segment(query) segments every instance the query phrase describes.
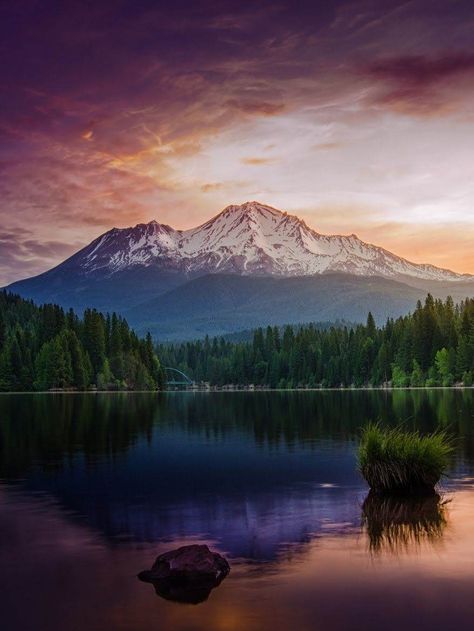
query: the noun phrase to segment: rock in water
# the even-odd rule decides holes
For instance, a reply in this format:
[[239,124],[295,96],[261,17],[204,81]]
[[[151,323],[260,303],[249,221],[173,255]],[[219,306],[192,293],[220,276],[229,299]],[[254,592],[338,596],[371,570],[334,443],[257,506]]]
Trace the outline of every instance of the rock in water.
[[150,581],[167,578],[184,578],[188,580],[193,580],[198,578],[207,577],[217,579],[223,578],[229,572],[230,567],[226,559],[217,553],[210,551],[207,545],[188,545],[162,554],[158,556],[151,570],[141,572],[138,577],[143,580]]
[[188,545],[165,553],[158,556],[151,570],[145,570],[138,575],[139,579],[146,582],[151,582],[154,586],[157,594],[166,599],[196,604],[207,599],[212,589],[220,584],[230,571],[230,567],[226,559],[217,553],[210,551],[207,545]]

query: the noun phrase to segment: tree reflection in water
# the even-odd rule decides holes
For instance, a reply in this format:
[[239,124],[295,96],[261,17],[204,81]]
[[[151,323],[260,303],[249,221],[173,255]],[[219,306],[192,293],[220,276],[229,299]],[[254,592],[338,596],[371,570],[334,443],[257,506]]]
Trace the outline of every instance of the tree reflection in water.
[[447,507],[449,500],[444,500],[436,493],[429,495],[411,497],[395,496],[380,496],[370,491],[363,504],[362,509],[362,524],[368,536],[369,549],[373,553],[378,554],[384,552],[396,554],[412,551],[413,547],[420,546],[426,543],[433,545],[441,542],[443,534],[448,522]]

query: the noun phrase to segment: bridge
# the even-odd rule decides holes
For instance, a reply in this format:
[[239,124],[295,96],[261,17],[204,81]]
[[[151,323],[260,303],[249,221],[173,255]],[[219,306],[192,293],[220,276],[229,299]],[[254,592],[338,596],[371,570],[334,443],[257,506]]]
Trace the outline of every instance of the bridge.
[[167,386],[191,386],[195,383],[186,374],[179,370],[175,368],[169,367],[164,367],[167,376],[167,380],[166,382]]

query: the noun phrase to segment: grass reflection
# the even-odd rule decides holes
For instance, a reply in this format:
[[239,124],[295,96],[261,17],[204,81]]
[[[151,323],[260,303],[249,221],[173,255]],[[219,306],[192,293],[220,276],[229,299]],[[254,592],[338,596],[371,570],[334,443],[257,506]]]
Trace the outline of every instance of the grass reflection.
[[426,543],[434,545],[440,542],[448,522],[447,506],[448,501],[443,499],[437,494],[411,497],[389,496],[380,496],[370,491],[363,504],[362,509],[362,522],[368,536],[369,548],[372,553],[378,554],[385,552],[396,554],[410,552]]

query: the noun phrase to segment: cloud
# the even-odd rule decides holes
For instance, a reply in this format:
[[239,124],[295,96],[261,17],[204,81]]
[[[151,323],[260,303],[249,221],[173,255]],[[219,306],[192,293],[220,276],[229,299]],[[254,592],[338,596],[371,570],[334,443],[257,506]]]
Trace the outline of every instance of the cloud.
[[451,76],[474,71],[474,54],[466,53],[452,53],[436,58],[430,58],[426,56],[404,56],[376,61],[368,69],[369,73],[376,78],[394,82],[401,85],[417,87],[422,89],[442,81]]
[[316,150],[321,150],[323,151],[337,149],[342,148],[343,144],[339,142],[334,141],[332,142],[317,143],[312,146]]
[[421,55],[406,55],[378,60],[368,66],[364,71],[371,80],[374,89],[369,99],[375,105],[414,115],[436,115],[454,112],[467,98],[472,96],[472,91],[466,83],[466,75],[474,75],[474,54],[463,52],[449,53],[436,57]]
[[221,183],[204,183],[206,184],[202,184],[200,188],[202,192],[206,193],[219,190],[223,188],[223,184]]
[[281,113],[285,110],[285,105],[282,103],[276,103],[261,101],[232,99],[225,102],[226,106],[237,110],[246,114],[261,116],[275,116]]
[[276,162],[277,161],[273,158],[257,157],[245,157],[241,159],[241,163],[246,165],[255,166],[259,166],[268,165]]
[[[472,3],[461,0],[451,3],[429,0],[365,0],[318,3],[302,0],[295,12],[293,4],[279,0],[247,4],[232,0],[196,3],[189,0],[165,7],[162,3],[94,3],[86,8],[74,0],[29,11],[27,0],[19,0],[2,9],[0,28],[5,56],[0,72],[4,95],[0,102],[0,223],[5,231],[31,226],[30,241],[71,243],[86,242],[105,229],[157,218],[182,228],[195,225],[226,204],[253,196],[288,209],[297,206],[305,214],[318,203],[327,201],[354,209],[345,215],[345,233],[381,219],[367,216],[355,205],[374,202],[387,219],[403,211],[407,217],[414,208],[432,222],[431,196],[446,200],[437,211],[472,208],[474,193],[470,188],[473,151],[468,141],[473,113],[471,79],[473,63]],[[21,272],[21,256],[41,270],[47,255],[23,244],[16,269]],[[53,247],[49,258],[59,263],[62,253]],[[461,201],[452,198],[451,191],[462,192]],[[243,169],[249,180],[239,179]]]
[[8,231],[0,231],[0,287],[20,278],[27,277],[49,268],[57,261],[66,258],[82,247],[84,243],[65,243],[54,240],[37,240],[31,238],[32,233],[26,230],[20,230],[16,232]]

